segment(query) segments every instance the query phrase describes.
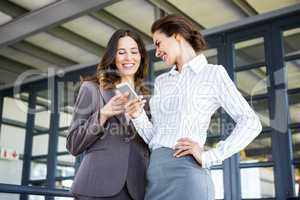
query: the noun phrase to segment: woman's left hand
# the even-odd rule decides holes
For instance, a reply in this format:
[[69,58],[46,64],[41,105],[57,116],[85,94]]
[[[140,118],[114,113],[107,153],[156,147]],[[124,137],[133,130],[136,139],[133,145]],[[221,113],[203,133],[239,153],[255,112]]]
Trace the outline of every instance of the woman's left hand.
[[176,153],[175,151],[174,156],[176,157],[180,157],[190,155],[192,155],[201,166],[202,164],[202,157],[203,147],[200,147],[200,145],[192,140],[188,138],[180,138],[175,146]]

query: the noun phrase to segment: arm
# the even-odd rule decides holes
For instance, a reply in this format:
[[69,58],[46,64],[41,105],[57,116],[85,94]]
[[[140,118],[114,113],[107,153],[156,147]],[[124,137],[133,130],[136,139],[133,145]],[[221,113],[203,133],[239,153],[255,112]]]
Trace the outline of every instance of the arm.
[[[149,119],[144,109],[141,109],[141,112],[136,116],[138,117],[131,117],[132,123],[133,121],[134,126],[138,133],[143,139],[145,142],[145,143],[149,144],[155,133],[153,124],[152,123]],[[159,95],[157,94],[158,92],[159,80],[158,77],[155,81],[154,88],[154,95],[152,96]],[[149,102],[149,111],[150,109],[152,119],[154,119],[156,113],[152,113],[153,110],[152,110]]]
[[142,111],[138,117],[133,119],[132,120],[133,123],[135,128],[140,136],[142,137],[145,142],[145,143],[149,144],[153,136],[154,132],[153,124],[152,124],[147,116],[145,111],[143,109]]
[[103,133],[103,128],[100,124],[99,120],[100,112],[99,108],[97,108],[98,95],[97,94],[96,87],[90,83],[84,82],[80,88],[76,101],[74,108],[73,118],[68,132],[67,141],[66,147],[71,154],[75,156],[81,153],[91,146]]
[[260,121],[258,117],[254,112],[247,102],[240,93],[228,75],[224,67],[222,66],[217,68],[216,78],[217,82],[216,87],[219,99],[220,104],[225,110],[233,119],[237,123],[234,129],[228,138],[224,141],[218,142],[217,147],[202,153],[202,167],[209,167],[215,164],[220,163],[227,158],[238,152],[244,148],[261,132],[262,128]]

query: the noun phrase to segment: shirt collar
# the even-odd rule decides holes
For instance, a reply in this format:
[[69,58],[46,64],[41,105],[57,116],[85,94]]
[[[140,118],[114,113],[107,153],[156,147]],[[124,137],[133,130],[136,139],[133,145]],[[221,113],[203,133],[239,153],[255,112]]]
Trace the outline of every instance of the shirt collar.
[[[206,57],[202,54],[200,54],[188,62],[183,65],[182,68],[183,70],[186,66],[187,67],[193,70],[197,75],[200,72],[203,67],[204,66],[208,64]],[[173,65],[170,71],[169,72],[170,75],[175,75],[179,73],[176,69],[176,65]]]

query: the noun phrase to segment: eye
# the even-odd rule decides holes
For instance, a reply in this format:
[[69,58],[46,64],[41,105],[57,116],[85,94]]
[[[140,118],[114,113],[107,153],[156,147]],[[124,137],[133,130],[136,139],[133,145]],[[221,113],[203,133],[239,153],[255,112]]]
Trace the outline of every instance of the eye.
[[160,42],[158,41],[156,41],[155,44],[155,46],[159,47],[160,46]]
[[135,54],[139,54],[139,51],[133,51],[130,53]]
[[125,51],[124,50],[120,50],[119,49],[118,54],[122,54],[120,55],[125,54]]

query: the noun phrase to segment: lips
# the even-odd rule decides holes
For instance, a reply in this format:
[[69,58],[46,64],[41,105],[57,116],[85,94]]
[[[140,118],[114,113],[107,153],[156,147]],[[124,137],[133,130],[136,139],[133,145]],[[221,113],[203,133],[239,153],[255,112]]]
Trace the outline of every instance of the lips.
[[126,64],[122,64],[123,68],[128,69],[130,69],[134,67],[134,64],[132,63],[124,63]]

